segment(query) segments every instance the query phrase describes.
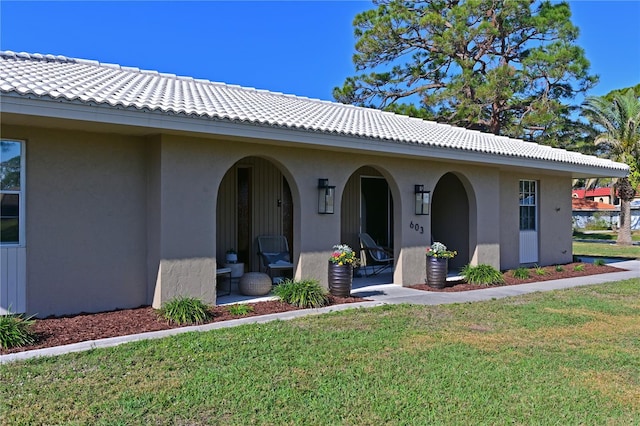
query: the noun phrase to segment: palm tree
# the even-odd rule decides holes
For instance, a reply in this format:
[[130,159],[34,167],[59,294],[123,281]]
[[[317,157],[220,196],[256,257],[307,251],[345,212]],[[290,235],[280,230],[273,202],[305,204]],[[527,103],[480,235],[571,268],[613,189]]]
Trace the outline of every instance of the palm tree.
[[613,94],[612,100],[605,97],[588,97],[582,105],[585,116],[589,118],[592,123],[601,127],[605,130],[595,138],[595,144],[613,160],[625,163],[631,168],[628,176],[617,180],[614,185],[621,202],[620,219],[617,243],[628,245],[632,244],[631,229],[630,203],[635,195],[635,190],[640,183],[640,100],[632,88],[625,92]]

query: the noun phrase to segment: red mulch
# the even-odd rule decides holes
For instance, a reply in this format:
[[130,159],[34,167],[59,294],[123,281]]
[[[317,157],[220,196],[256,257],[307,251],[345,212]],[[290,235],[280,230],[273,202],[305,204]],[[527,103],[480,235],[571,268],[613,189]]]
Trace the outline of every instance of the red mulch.
[[[0,348],[0,354],[5,354],[70,344],[85,341],[176,328],[181,326],[168,324],[165,320],[159,319],[155,310],[148,306],[138,308],[118,310],[114,311],[61,317],[54,317],[35,320],[32,330],[37,334],[37,344],[18,348],[6,349]],[[275,300],[247,304],[253,307],[253,311],[245,315],[231,315],[226,306],[216,306],[211,308],[212,318],[208,323],[217,322],[246,317],[298,310],[300,308]],[[360,302],[367,299],[355,297],[346,298],[329,295],[330,305]]]
[[[176,328],[180,326],[171,325],[158,317],[154,309],[148,306],[132,309],[126,309],[107,312],[41,319],[35,320],[33,330],[37,336],[37,343],[31,346],[9,349],[0,349],[0,354],[4,354],[63,345],[85,341]],[[505,285],[512,285],[620,271],[622,269],[609,266],[596,266],[592,264],[584,264],[584,271],[573,271],[578,262],[573,264],[563,265],[564,271],[556,272],[554,266],[544,267],[545,275],[537,275],[532,268],[530,278],[526,280],[515,279],[510,271],[504,272]],[[254,310],[246,315],[238,316],[231,315],[226,306],[216,306],[210,309],[213,315],[211,322],[217,322],[245,317],[291,311],[301,309],[279,301],[268,301],[264,302],[250,303]],[[410,287],[421,290],[443,292],[451,292],[473,290],[487,288],[487,286],[474,285],[463,283],[456,283],[442,289],[436,289],[424,284],[418,284]],[[359,302],[366,300],[358,297],[341,298],[330,295],[330,305]]]
[[[562,266],[564,270],[559,272],[555,270],[555,266],[548,266],[540,268],[545,271],[544,275],[538,275],[533,268],[529,269],[530,274],[530,278],[526,279],[518,279],[514,277],[512,270],[503,272],[504,284],[490,286],[494,287],[524,284],[528,283],[569,278],[607,273],[624,271],[623,269],[605,265],[597,266],[592,264],[580,263],[570,263]],[[431,287],[426,284],[416,284],[409,287],[420,290],[439,292],[454,292],[484,289],[489,287],[485,285],[468,284],[464,282],[454,282],[449,286],[439,289]],[[573,270],[578,265],[583,265],[585,270],[579,271]]]

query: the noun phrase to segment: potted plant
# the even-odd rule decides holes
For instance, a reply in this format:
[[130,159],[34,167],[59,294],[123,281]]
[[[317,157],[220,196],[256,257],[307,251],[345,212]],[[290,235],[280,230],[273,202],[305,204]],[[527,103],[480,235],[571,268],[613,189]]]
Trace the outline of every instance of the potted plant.
[[229,263],[237,263],[238,259],[237,253],[234,249],[230,249],[226,251],[226,262]]
[[353,277],[353,269],[357,264],[358,260],[354,251],[347,244],[333,245],[333,251],[329,259],[328,280],[330,293],[336,296],[343,297],[350,297]]
[[427,248],[426,255],[426,279],[427,285],[436,288],[444,288],[446,284],[446,280],[448,269],[448,260],[456,256],[457,252],[456,251],[448,250],[446,246],[439,242],[434,242],[431,246]]

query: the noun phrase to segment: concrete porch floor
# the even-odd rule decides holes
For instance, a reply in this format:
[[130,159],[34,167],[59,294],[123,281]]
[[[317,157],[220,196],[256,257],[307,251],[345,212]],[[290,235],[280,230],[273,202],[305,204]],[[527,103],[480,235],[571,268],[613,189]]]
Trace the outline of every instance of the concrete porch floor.
[[[393,283],[393,271],[389,269],[375,275],[371,275],[370,271],[366,277],[361,271],[357,271],[352,284],[352,290],[351,294],[355,297],[367,298],[382,294],[384,288],[390,287],[395,294],[404,287]],[[251,303],[276,299],[273,295],[259,296],[246,296],[239,293],[238,286],[238,279],[231,279],[231,294],[217,297],[217,305],[226,305],[242,303]],[[447,281],[458,281],[462,279],[458,273],[450,272],[447,277]]]

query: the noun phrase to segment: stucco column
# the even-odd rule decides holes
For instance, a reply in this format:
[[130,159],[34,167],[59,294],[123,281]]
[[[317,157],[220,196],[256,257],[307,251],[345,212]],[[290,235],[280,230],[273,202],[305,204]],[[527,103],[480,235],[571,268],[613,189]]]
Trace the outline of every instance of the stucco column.
[[426,248],[430,243],[431,228],[430,215],[415,215],[415,195],[413,191],[413,180],[406,178],[401,181],[399,186],[402,190],[398,202],[400,209],[396,209],[395,222],[396,247],[401,247],[401,251],[396,249],[397,262],[394,274],[394,283],[406,286],[425,283],[425,256]]
[[[471,264],[475,265],[482,264],[488,264],[499,270],[501,265],[500,258],[501,208],[500,197],[500,174],[496,172],[486,172],[472,175],[471,182],[474,192],[470,195],[469,212],[470,221],[469,234],[477,236],[475,252],[471,253]],[[517,204],[513,209],[518,209]]]
[[[149,272],[155,275],[155,284],[153,290],[153,306],[157,308],[167,301],[177,296],[194,297],[201,298],[205,303],[216,304],[215,273],[216,268],[215,247],[216,232],[215,225],[216,182],[219,177],[210,165],[214,163],[211,152],[204,145],[193,141],[181,141],[171,137],[163,136],[161,140],[153,143],[150,149],[156,161],[150,168],[150,187],[149,220],[151,224],[149,238],[154,244],[149,265]],[[153,271],[154,264],[157,269]]]
[[328,287],[328,261],[333,245],[340,243],[340,216],[341,201],[338,195],[340,191],[336,190],[336,198],[333,214],[318,214],[318,198],[317,179],[307,179],[301,187],[300,200],[300,226],[296,230],[296,240],[300,249],[299,260],[295,274],[295,279],[317,279],[324,287]]

